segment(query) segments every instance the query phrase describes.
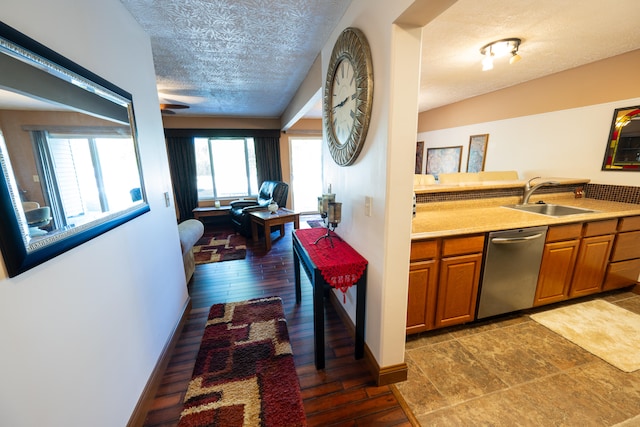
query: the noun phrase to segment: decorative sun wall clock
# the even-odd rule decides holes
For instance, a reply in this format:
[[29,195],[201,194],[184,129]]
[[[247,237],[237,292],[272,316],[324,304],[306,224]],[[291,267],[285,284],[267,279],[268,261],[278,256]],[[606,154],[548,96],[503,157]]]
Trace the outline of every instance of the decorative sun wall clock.
[[338,38],[332,52],[326,78],[323,101],[323,121],[328,141],[330,152],[335,162],[341,166],[348,166],[354,163],[361,151],[365,141],[371,117],[373,94],[373,73],[370,47],[364,34],[358,29],[350,27],[345,29]]

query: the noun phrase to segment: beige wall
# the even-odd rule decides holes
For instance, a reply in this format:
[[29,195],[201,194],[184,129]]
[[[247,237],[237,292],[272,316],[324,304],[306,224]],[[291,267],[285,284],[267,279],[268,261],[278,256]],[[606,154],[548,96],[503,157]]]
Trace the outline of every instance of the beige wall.
[[245,118],[206,117],[200,116],[175,115],[162,115],[163,128],[170,129],[280,129],[280,119]]

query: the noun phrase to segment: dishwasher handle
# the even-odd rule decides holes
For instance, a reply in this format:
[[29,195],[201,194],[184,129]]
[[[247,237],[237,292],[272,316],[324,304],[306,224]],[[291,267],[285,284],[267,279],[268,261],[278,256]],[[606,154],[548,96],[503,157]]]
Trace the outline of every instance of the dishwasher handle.
[[543,236],[545,234],[543,233],[540,233],[536,234],[524,237],[502,238],[493,238],[491,239],[491,243],[498,244],[511,244],[525,242],[537,239]]

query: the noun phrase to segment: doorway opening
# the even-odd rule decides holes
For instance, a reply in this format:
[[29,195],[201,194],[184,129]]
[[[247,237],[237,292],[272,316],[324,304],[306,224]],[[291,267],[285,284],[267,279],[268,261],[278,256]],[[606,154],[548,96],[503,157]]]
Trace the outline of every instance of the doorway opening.
[[295,211],[303,214],[308,213],[317,213],[317,197],[322,194],[322,139],[319,137],[293,137],[290,139],[291,153],[291,170],[292,190],[293,208]]

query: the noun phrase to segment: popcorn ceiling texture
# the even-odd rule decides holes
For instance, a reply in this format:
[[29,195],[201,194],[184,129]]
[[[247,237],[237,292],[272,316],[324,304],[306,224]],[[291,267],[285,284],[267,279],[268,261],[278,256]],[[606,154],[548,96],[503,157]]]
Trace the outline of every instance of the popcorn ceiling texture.
[[196,115],[200,114],[215,115],[275,118],[280,116],[301,84],[338,20],[342,17],[350,1],[340,0],[311,1],[307,0],[153,0],[120,0],[150,36],[161,103],[183,103],[191,106],[190,110],[181,110],[180,114]]
[[[198,115],[258,117],[280,117],[334,28],[350,5],[351,0],[120,0],[151,38],[160,91],[165,103],[188,103],[192,108],[176,112],[180,115]],[[458,0],[423,29],[419,105],[421,112],[620,54],[638,49],[640,38],[637,23],[640,18],[640,3],[636,0],[616,0],[615,7],[603,0],[581,0],[577,8],[576,2],[551,0],[520,1],[504,0]],[[482,45],[502,37],[519,37],[524,40],[520,50],[523,60],[511,67],[504,58],[496,60],[496,68],[489,73],[480,73],[481,59],[479,49]],[[379,15],[396,9],[390,0],[377,1],[363,0],[359,4],[371,3],[370,11],[364,10],[361,19],[378,21]],[[375,48],[381,47],[379,37],[389,29],[380,27],[380,34],[366,34]],[[387,60],[374,55],[374,62]],[[388,3],[388,10],[377,10]]]

